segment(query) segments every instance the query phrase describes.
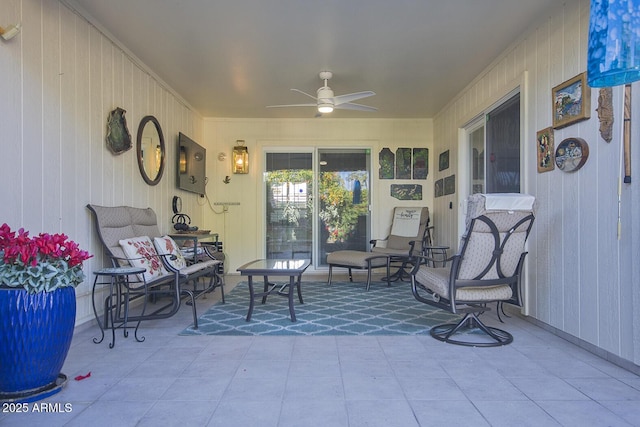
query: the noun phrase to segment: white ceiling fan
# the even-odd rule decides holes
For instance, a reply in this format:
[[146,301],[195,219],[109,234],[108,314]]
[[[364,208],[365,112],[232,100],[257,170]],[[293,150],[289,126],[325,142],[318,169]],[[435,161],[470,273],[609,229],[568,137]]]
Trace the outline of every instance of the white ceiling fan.
[[327,85],[327,81],[332,78],[332,72],[328,71],[321,71],[319,74],[320,79],[324,80],[324,85],[317,90],[317,97],[298,89],[292,89],[290,90],[298,92],[316,100],[316,103],[277,105],[271,105],[266,108],[298,107],[316,107],[319,114],[330,113],[335,109],[344,109],[373,112],[378,110],[377,108],[360,104],[354,103],[352,101],[375,95],[373,91],[366,91],[336,96],[331,88]]

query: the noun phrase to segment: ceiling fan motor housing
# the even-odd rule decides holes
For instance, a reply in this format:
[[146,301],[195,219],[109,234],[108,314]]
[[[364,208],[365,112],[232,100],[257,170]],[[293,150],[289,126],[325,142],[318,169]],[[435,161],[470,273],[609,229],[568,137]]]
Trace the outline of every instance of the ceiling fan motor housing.
[[329,103],[333,104],[334,93],[333,92],[328,86],[320,87],[317,91],[317,98],[319,103]]

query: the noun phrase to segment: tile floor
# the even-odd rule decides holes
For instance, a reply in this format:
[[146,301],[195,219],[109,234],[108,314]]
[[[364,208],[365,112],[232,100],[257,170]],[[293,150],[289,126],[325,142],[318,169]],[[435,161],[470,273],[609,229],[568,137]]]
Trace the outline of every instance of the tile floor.
[[[511,317],[504,326],[515,336],[514,344],[498,348],[466,348],[442,343],[428,336],[247,337],[221,336],[178,336],[179,332],[191,323],[190,307],[183,307],[174,318],[143,324],[141,334],[147,339],[141,344],[118,333],[115,348],[109,349],[106,342],[93,344],[98,328],[93,326],[76,333],[63,371],[70,379],[61,392],[43,401],[53,408],[64,409],[53,413],[34,412],[35,404],[30,404],[28,413],[0,413],[0,426],[226,426],[290,426],[382,426],[386,427],[435,426],[640,426],[640,378],[521,319]],[[216,299],[210,297],[198,303],[200,314]],[[79,382],[73,378],[90,372],[91,376]]]

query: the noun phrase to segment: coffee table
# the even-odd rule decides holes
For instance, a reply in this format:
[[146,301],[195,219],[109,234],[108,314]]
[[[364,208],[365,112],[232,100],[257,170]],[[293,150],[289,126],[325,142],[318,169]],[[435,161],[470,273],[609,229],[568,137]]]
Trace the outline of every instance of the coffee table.
[[[301,276],[310,264],[310,259],[259,259],[243,265],[236,270],[244,276],[247,276],[250,295],[250,303],[248,312],[246,318],[247,323],[251,319],[256,297],[262,297],[262,305],[266,302],[268,296],[273,293],[274,294],[288,297],[289,309],[292,323],[296,321],[294,306],[294,288],[297,288],[299,301],[302,305],[303,301],[300,286]],[[268,276],[289,276],[289,284],[280,285],[269,283]],[[263,276],[264,282],[264,287],[263,292],[254,293],[253,276]],[[284,290],[288,287],[287,291]]]

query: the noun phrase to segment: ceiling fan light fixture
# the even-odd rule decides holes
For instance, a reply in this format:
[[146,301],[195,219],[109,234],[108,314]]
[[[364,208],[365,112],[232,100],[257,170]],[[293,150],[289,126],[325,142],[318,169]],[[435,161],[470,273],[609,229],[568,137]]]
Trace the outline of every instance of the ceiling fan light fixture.
[[318,112],[321,113],[325,114],[326,113],[331,113],[334,109],[333,105],[329,103],[322,103],[318,104]]

